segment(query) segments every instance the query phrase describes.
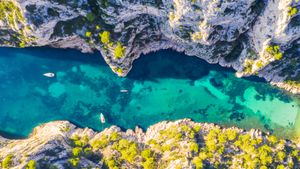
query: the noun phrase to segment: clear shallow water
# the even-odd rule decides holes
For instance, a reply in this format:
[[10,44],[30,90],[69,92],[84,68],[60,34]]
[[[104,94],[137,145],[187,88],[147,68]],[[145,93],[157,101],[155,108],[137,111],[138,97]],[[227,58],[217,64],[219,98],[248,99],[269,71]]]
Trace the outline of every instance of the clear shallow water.
[[[120,78],[115,75],[104,62],[99,53],[93,54],[83,54],[74,50],[63,50],[44,48],[14,49],[8,48],[0,48],[0,134],[9,137],[26,137],[34,127],[42,123],[54,120],[68,120],[81,126],[100,130],[111,125],[118,125],[124,129],[133,128],[138,125],[144,129],[153,124],[163,120],[174,120],[184,118],[190,118],[199,122],[212,122],[226,126],[238,126],[246,129],[257,128],[264,130],[273,131],[276,135],[286,137],[294,137],[300,129],[299,100],[265,83],[258,79],[250,80],[236,78],[233,72],[215,65],[210,65],[203,61],[194,57],[187,57],[182,54],[170,51],[163,51],[144,56],[135,62],[134,67],[127,78]],[[99,111],[105,115],[108,124],[101,125],[99,119]],[[47,78],[41,75],[47,72],[56,72],[57,78]],[[127,89],[129,93],[121,93],[120,89]]]

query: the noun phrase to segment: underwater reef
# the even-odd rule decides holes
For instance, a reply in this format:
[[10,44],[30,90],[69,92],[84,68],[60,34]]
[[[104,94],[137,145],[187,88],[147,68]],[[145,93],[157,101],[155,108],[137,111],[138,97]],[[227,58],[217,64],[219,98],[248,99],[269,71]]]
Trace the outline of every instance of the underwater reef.
[[135,131],[131,130],[123,131],[117,126],[112,126],[99,133],[87,128],[78,128],[69,122],[65,121],[57,121],[44,124],[35,128],[29,138],[18,140],[11,140],[0,137],[0,168],[14,168],[18,169],[25,168],[40,168],[42,169],[53,168],[142,168],[148,169],[155,168],[167,168],[171,169],[178,168],[259,168],[263,169],[268,168],[286,169],[287,168],[295,169],[300,167],[300,152],[299,150],[300,142],[280,139],[276,137],[254,129],[247,131],[233,127],[229,128],[223,128],[217,125],[206,123],[196,123],[188,119],[174,121],[164,121],[151,126],[144,133],[141,128],[136,127]]
[[274,0],[270,1],[254,0],[159,0],[81,0],[77,1],[57,0],[1,0],[0,5],[0,46],[20,47],[39,46],[48,46],[60,48],[77,48],[84,52],[100,51],[105,60],[114,72],[121,76],[125,76],[130,71],[133,61],[143,54],[163,49],[172,49],[183,52],[188,55],[193,55],[212,63],[217,63],[226,67],[233,67],[236,71],[237,76],[257,75],[264,78],[273,84],[295,93],[300,93],[299,74],[299,58],[300,52],[299,47],[300,29],[299,0]]

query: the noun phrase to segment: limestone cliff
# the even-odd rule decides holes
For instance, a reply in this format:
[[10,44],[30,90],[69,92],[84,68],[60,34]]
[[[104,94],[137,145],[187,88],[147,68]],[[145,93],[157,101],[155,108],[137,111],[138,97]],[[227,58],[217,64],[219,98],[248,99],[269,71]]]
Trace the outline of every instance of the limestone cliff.
[[[130,71],[133,61],[143,53],[170,48],[184,52],[188,55],[194,55],[211,63],[218,63],[223,66],[232,67],[237,70],[237,76],[257,75],[263,77],[272,83],[296,93],[300,93],[300,78],[298,68],[300,64],[299,57],[300,20],[299,9],[300,4],[299,0],[272,0],[267,1],[257,0],[133,0],[80,0],[76,1],[58,0],[1,0],[0,7],[8,9],[0,12],[0,45],[21,47],[32,46],[49,46],[61,48],[77,48],[85,52],[90,52],[94,50],[99,50],[113,71],[124,77]],[[16,6],[12,9],[6,6]]]
[[153,168],[167,168],[171,169],[178,168],[259,168],[300,168],[300,156],[299,145],[292,141],[279,139],[274,136],[264,134],[257,130],[252,130],[247,132],[236,128],[222,128],[214,124],[200,123],[196,123],[187,119],[171,122],[162,122],[149,127],[147,131],[143,132],[140,128],[136,128],[135,131],[129,130],[124,132],[119,128],[115,126],[108,128],[101,132],[96,132],[87,128],[83,129],[77,128],[71,123],[64,121],[51,122],[35,128],[29,138],[20,140],[9,140],[0,137],[0,168],[20,169],[25,168],[42,168],[40,169],[54,168],[144,168],[148,169]]

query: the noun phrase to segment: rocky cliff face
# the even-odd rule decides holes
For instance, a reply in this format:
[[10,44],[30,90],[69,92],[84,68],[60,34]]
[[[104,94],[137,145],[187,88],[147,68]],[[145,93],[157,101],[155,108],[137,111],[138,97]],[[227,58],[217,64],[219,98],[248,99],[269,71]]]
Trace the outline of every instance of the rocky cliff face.
[[296,93],[300,92],[299,82],[300,78],[298,68],[300,64],[299,58],[300,30],[299,0],[274,0],[270,1],[254,0],[159,0],[83,0],[76,1],[55,0],[4,0],[0,2],[1,6],[15,6],[13,10],[0,11],[0,45],[21,47],[32,46],[51,46],[61,48],[77,48],[89,53],[93,50],[99,50],[113,71],[124,77],[131,69],[133,61],[143,54],[162,49],[170,48],[184,52],[188,55],[194,55],[211,63],[218,63],[223,66],[232,67],[237,70],[237,76],[257,75],[263,77],[272,83]]
[[300,168],[300,156],[299,145],[292,141],[278,139],[274,136],[264,134],[257,130],[252,130],[248,132],[235,128],[222,128],[213,124],[197,123],[185,119],[173,122],[162,122],[154,125],[148,128],[147,132],[143,132],[140,128],[136,128],[135,131],[129,130],[124,132],[119,128],[115,126],[108,128],[101,132],[96,132],[87,128],[83,129],[77,128],[71,123],[64,121],[51,122],[35,128],[29,138],[21,140],[9,140],[0,137],[0,168],[20,169],[23,168],[39,168],[44,169],[51,168],[101,168],[105,167],[112,168],[167,168],[171,169],[176,168],[248,168]]

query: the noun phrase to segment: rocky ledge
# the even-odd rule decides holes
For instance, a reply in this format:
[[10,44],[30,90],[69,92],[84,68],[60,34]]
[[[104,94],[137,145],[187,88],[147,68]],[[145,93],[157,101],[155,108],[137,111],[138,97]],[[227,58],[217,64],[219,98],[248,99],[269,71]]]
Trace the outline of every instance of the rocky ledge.
[[32,168],[50,169],[57,168],[141,168],[149,169],[154,168],[236,168],[276,168],[280,169],[289,168],[300,168],[300,153],[299,148],[300,144],[293,141],[279,139],[272,135],[265,134],[257,130],[246,131],[236,128],[222,128],[214,124],[200,123],[195,123],[188,119],[184,119],[173,122],[161,122],[150,127],[144,133],[138,126],[135,131],[131,130],[124,132],[118,127],[113,126],[101,132],[96,132],[87,128],[78,128],[72,124],[66,121],[58,121],[45,124],[35,128],[29,138],[20,140],[13,140],[5,139],[0,137],[0,167],[13,169]]
[[135,0],[80,0],[76,1],[60,0],[0,0],[0,46],[24,47],[33,46],[50,46],[60,48],[76,48],[85,52],[100,51],[105,60],[115,73],[123,77],[130,71],[133,61],[143,54],[162,49],[172,49],[204,59],[210,63],[218,63],[223,66],[232,67],[237,71],[237,76],[259,75],[274,84],[295,93],[300,93],[300,76],[299,72],[300,60],[300,52],[299,48],[300,42],[300,17],[299,12],[300,0],[274,0],[270,1],[254,0]]

